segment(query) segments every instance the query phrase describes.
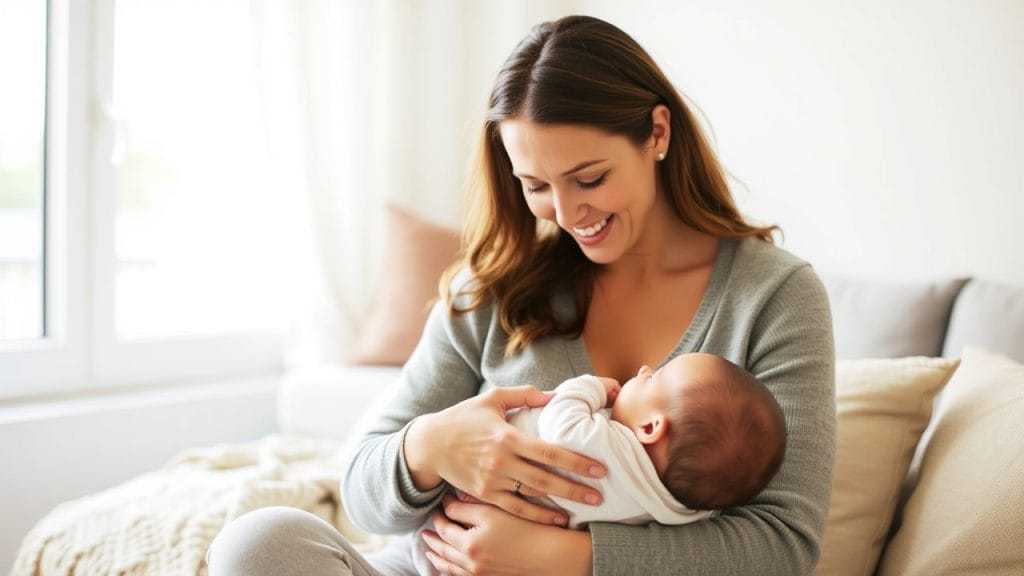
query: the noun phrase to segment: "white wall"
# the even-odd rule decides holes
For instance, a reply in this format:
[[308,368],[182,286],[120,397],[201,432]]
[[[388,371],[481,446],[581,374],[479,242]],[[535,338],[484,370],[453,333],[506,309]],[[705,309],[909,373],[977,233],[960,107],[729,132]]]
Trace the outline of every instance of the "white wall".
[[639,40],[710,120],[724,165],[742,184],[736,186],[737,199],[747,215],[783,226],[786,247],[814,263],[819,270],[879,278],[906,279],[972,274],[1024,286],[1024,258],[1018,255],[1020,221],[1024,218],[1024,3],[1017,0],[772,0],[690,0],[679,2],[612,2],[588,2],[590,14],[611,20]]
[[4,512],[0,524],[0,573],[6,573],[13,563],[18,546],[26,533],[39,519],[59,503],[108,488],[142,473],[155,470],[184,448],[255,440],[277,430],[275,409],[276,377],[245,382],[72,399],[38,405],[0,406],[0,508]]

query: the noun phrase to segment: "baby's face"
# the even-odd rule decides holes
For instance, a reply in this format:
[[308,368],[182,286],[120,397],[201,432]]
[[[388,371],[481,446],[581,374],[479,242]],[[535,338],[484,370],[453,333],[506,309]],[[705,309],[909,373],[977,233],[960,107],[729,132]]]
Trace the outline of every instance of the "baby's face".
[[674,358],[655,372],[649,366],[642,366],[636,376],[624,383],[612,409],[612,419],[632,428],[647,421],[652,413],[664,411],[674,399],[678,399],[686,388],[698,385],[718,370],[716,357],[705,354],[694,353],[680,355]]
[[649,413],[651,409],[662,401],[660,390],[655,378],[656,374],[650,367],[643,365],[635,376],[624,383],[612,407],[612,419],[630,428],[639,425]]

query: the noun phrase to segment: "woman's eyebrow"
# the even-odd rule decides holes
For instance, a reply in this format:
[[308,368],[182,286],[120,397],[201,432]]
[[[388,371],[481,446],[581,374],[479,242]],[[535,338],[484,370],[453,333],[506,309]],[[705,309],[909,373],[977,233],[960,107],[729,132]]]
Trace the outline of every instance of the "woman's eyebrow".
[[[593,165],[606,161],[606,159],[595,159],[582,162],[569,169],[569,170],[565,172],[560,176],[565,177]],[[519,178],[536,179],[534,176],[527,174],[513,171],[513,175]]]

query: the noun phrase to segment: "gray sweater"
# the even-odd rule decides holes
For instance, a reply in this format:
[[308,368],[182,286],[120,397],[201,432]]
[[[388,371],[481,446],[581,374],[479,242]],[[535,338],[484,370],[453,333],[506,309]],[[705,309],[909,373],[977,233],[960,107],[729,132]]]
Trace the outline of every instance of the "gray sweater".
[[[783,467],[767,488],[749,505],[726,510],[713,519],[677,526],[591,523],[594,574],[721,574],[737,575],[810,573],[815,565],[828,510],[835,451],[834,351],[830,310],[824,288],[809,265],[781,249],[759,240],[721,240],[711,280],[695,317],[671,355],[699,351],[720,355],[750,370],[774,393],[785,414],[789,440]],[[442,302],[433,308],[420,342],[402,372],[395,397],[357,444],[349,460],[343,482],[344,503],[352,521],[365,529],[383,534],[416,530],[439,502],[445,486],[423,493],[414,488],[402,454],[402,442],[409,423],[419,415],[436,412],[491,388],[529,384],[548,390],[567,378],[594,372],[581,338],[548,337],[535,342],[514,357],[504,358],[505,336],[493,306],[453,317]],[[560,313],[573,313],[569,291],[555,298]]]

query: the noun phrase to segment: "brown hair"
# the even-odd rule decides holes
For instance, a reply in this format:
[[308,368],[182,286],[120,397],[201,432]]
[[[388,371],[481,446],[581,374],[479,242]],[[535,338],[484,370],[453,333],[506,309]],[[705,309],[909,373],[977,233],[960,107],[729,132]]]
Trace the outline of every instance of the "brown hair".
[[[757,237],[770,242],[775,227],[758,227],[745,222],[733,202],[723,171],[691,111],[649,55],[625,32],[602,20],[584,16],[570,16],[534,27],[506,60],[493,86],[479,148],[475,178],[470,187],[467,223],[463,233],[463,258],[442,278],[441,291],[452,313],[478,309],[494,298],[503,330],[510,334],[505,353],[511,355],[539,337],[581,333],[589,304],[596,265],[589,261],[569,235],[546,222],[539,222],[529,210],[498,131],[501,121],[517,118],[535,122],[585,125],[626,137],[640,147],[653,134],[652,110],[661,103],[670,110],[670,139],[666,158],[658,164],[659,180],[676,215],[691,228],[718,237]],[[570,286],[576,297],[576,316],[569,318],[556,316],[550,300],[555,286]],[[475,280],[459,294],[451,294],[451,281],[457,269],[468,268]],[[459,309],[454,302],[459,295],[468,296],[468,307]]]
[[742,505],[761,492],[778,471],[784,458],[787,436],[785,420],[781,408],[770,391],[749,372],[725,359],[717,357],[723,377],[712,377],[696,386],[681,391],[668,410],[668,464],[661,474],[662,482],[679,502],[693,509],[712,510]]

